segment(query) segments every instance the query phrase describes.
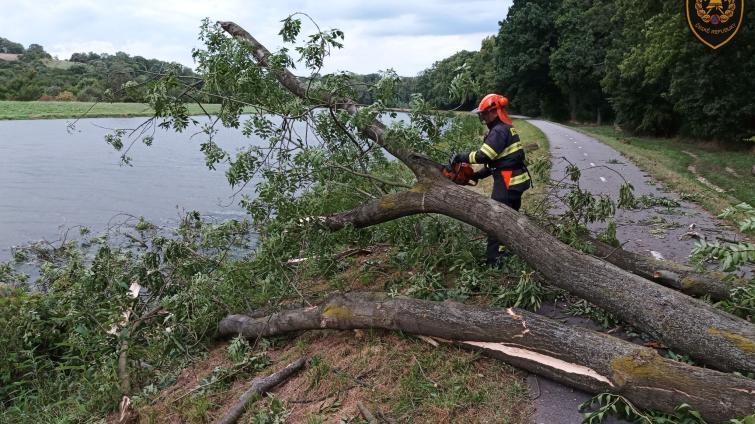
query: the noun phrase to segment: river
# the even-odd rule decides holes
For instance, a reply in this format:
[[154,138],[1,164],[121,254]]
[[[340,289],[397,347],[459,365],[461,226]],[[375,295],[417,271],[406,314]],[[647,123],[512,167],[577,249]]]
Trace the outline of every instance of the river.
[[[86,226],[96,233],[127,214],[141,217],[160,225],[172,225],[184,211],[195,210],[210,218],[240,218],[245,214],[225,177],[223,165],[214,171],[207,168],[198,146],[204,141],[202,134],[191,137],[197,130],[188,130],[182,133],[157,129],[152,147],[137,142],[129,153],[133,160],[131,167],[120,164],[120,154],[103,140],[110,128],[134,128],[143,122],[145,118],[97,118],[78,121],[75,132],[66,131],[69,120],[34,120],[0,121],[0,262],[11,258],[11,247],[43,239],[51,241],[59,239],[67,229],[80,225]],[[232,153],[243,146],[260,141],[244,137],[240,131],[222,128],[216,137],[216,143]]]

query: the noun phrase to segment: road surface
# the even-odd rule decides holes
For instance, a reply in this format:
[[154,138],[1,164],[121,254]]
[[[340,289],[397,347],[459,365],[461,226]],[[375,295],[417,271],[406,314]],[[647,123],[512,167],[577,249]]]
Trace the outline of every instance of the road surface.
[[[659,184],[615,150],[586,135],[565,126],[542,120],[530,119],[529,122],[539,128],[549,140],[553,165],[550,178],[557,181],[564,178],[566,168],[571,162],[582,170],[580,186],[594,194],[607,194],[617,200],[620,187],[626,181],[633,185],[636,197],[644,195],[670,199],[678,203],[679,207],[656,206],[643,209],[619,210],[616,215],[617,237],[626,250],[650,256],[686,263],[696,240],[686,235],[693,231],[715,241],[716,236],[735,240],[740,238],[719,220],[713,217],[697,205],[681,199],[679,194],[668,192]],[[536,410],[534,421],[538,424],[564,424],[581,423],[582,417],[576,406],[593,396],[533,375],[528,380],[531,394],[535,401]],[[598,329],[595,325],[587,319],[565,315],[561,309],[552,305],[546,305],[538,312],[569,324]],[[590,230],[602,230],[606,224],[594,224]],[[624,423],[617,420],[606,420],[607,423]]]

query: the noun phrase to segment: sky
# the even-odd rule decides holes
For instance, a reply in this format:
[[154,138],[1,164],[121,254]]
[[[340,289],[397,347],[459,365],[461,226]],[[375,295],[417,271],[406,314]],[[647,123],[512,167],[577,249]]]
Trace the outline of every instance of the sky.
[[[504,19],[512,0],[350,0],[208,0],[204,1],[184,0],[39,0],[35,1],[0,0],[0,36],[27,46],[32,43],[40,44],[51,54],[65,60],[74,52],[114,53],[120,51],[133,55],[178,62],[193,68],[191,48],[201,47],[197,39],[201,20],[207,16],[213,21],[231,20],[242,26],[272,51],[283,45],[278,35],[282,19],[294,12],[303,12],[312,17],[321,28],[337,28],[345,32],[344,48],[333,52],[323,72],[347,71],[369,73],[392,68],[402,76],[413,76],[440,60],[462,50],[478,50],[483,38],[497,33],[499,21]],[[314,26],[303,24],[302,35]]]

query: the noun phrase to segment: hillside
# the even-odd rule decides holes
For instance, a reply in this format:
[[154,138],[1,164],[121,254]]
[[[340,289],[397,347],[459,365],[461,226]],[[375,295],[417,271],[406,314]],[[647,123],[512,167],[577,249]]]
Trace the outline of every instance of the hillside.
[[[74,53],[70,58],[63,60],[55,59],[39,45],[33,44],[26,48],[20,44],[0,37],[0,88],[0,100],[28,100],[95,101],[103,100],[121,102],[136,102],[143,94],[140,90],[142,84],[169,69],[174,69],[181,76],[194,76],[193,72],[185,66],[156,59],[147,59],[141,56],[134,56],[121,52],[113,54],[101,53]],[[123,90],[123,84],[130,81],[136,82],[135,89]]]

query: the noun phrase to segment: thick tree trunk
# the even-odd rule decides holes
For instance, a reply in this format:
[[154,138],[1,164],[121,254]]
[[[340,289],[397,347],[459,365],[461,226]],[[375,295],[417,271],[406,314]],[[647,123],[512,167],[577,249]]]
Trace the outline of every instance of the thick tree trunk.
[[683,402],[702,413],[706,419],[717,422],[750,414],[755,408],[755,380],[689,365],[663,358],[652,349],[632,344],[611,336],[580,328],[574,328],[524,310],[481,308],[453,302],[434,302],[402,298],[390,298],[383,294],[367,293],[333,295],[320,306],[281,312],[269,316],[253,318],[245,315],[230,315],[220,322],[219,333],[225,336],[242,335],[249,338],[278,335],[298,330],[380,328],[448,339],[543,376],[592,393],[611,392],[627,397],[639,407],[669,412]]
[[662,340],[675,351],[687,353],[697,361],[725,371],[755,372],[755,325],[717,309],[706,303],[654,283],[592,256],[583,254],[564,244],[522,215],[500,203],[443,180],[432,183],[420,183],[411,191],[374,201],[362,208],[326,218],[324,223],[334,230],[342,228],[349,223],[357,227],[364,227],[385,221],[384,216],[388,215],[393,219],[401,215],[405,216],[418,213],[439,213],[458,219],[494,235],[547,278],[549,282],[597,305],[613,313],[624,321],[641,329]]
[[571,90],[569,94],[570,120],[572,122],[576,122],[577,118],[577,94],[575,90]]
[[718,300],[729,299],[733,289],[747,284],[742,278],[730,276],[720,272],[711,272],[701,273],[688,266],[665,260],[660,260],[614,247],[590,237],[589,241],[595,248],[594,256],[611,263],[618,267],[637,275],[665,286],[693,296],[701,296],[710,295],[711,299]]
[[[385,125],[376,121],[362,129],[362,133],[374,141],[409,167],[419,180],[409,192],[389,195],[356,209],[324,218],[323,224],[334,230],[350,225],[363,227],[417,213],[440,213],[463,221],[495,236],[554,284],[613,313],[623,320],[659,338],[676,351],[687,353],[696,360],[725,371],[755,372],[755,327],[750,323],[683,294],[661,286],[594,257],[583,254],[564,244],[522,215],[502,204],[453,184],[441,176],[439,164],[393,143],[385,137]],[[262,66],[267,66],[269,55],[268,50],[242,28],[231,22],[220,22],[224,30],[249,47],[256,61]],[[305,88],[289,70],[276,70],[281,85],[303,99],[310,101]],[[330,106],[339,106],[354,114],[357,108],[351,100],[321,99]]]

